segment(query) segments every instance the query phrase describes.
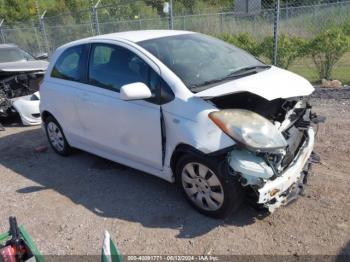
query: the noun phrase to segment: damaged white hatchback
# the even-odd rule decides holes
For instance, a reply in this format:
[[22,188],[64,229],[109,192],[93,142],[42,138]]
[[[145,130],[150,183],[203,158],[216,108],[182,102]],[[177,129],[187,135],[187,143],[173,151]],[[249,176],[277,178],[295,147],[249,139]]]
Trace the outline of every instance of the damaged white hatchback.
[[116,33],[79,40],[57,48],[40,89],[41,97],[40,109],[48,138],[54,150],[61,155],[66,155],[75,147],[160,177],[171,182],[177,182],[189,202],[199,211],[212,217],[222,217],[238,209],[245,195],[272,212],[276,208],[289,202],[301,191],[311,165],[311,156],[314,144],[314,132],[311,124],[320,122],[320,118],[313,114],[307,97],[315,90],[309,82],[296,74],[265,64],[244,51],[212,37],[192,32],[160,30]]

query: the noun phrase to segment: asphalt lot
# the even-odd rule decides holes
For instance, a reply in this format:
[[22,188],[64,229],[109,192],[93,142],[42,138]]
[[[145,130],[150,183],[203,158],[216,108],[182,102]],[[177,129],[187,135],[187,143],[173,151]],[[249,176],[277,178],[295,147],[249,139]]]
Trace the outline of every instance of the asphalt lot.
[[281,254],[290,255],[325,254],[329,255],[350,254],[350,203],[349,199],[350,177],[350,100],[346,99],[320,96],[312,101],[317,112],[327,117],[327,123],[319,127],[316,150],[322,157],[322,164],[315,165],[305,194],[292,204],[278,210],[270,216],[261,219],[258,212],[248,205],[243,205],[238,213],[224,220],[215,220],[199,214],[189,206],[175,186],[152,176],[80,151],[69,157],[60,157],[49,148],[46,152],[37,153],[35,147],[48,145],[41,127],[23,127],[17,124],[7,124],[6,131],[0,132],[0,196],[1,200],[0,217],[0,233],[8,229],[8,217],[15,214],[19,222],[25,226],[43,254],[100,254],[103,232],[107,228],[122,254],[153,255],[204,254]]

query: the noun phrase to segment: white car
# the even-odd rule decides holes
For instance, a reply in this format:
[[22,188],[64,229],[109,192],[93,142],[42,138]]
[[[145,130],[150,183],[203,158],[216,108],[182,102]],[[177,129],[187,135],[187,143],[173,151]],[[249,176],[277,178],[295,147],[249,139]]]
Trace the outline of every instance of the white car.
[[41,99],[40,110],[50,144],[59,155],[66,155],[74,147],[149,173],[171,182],[178,182],[189,202],[200,212],[213,217],[222,217],[238,209],[245,195],[271,211],[295,198],[302,188],[311,164],[310,158],[314,144],[314,132],[310,124],[319,120],[313,115],[307,97],[315,90],[307,80],[289,71],[266,65],[248,53],[224,42],[202,34],[184,31],[155,30],[116,33],[87,38],[66,44],[56,50],[40,88]]

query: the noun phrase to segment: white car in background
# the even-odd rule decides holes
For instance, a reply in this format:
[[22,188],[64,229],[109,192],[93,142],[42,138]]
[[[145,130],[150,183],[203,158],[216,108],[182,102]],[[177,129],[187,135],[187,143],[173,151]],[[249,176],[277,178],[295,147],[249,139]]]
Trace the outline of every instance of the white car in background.
[[199,211],[212,217],[222,217],[237,209],[246,194],[257,203],[271,211],[295,198],[301,190],[311,165],[310,157],[314,146],[314,132],[310,124],[319,120],[312,112],[307,98],[315,90],[308,81],[293,73],[265,64],[246,52],[219,40],[202,34],[184,31],[155,30],[116,33],[88,38],[69,43],[56,50],[40,88],[41,97],[40,110],[50,144],[58,154],[66,155],[75,147],[157,176],[171,182],[177,181],[188,201]]

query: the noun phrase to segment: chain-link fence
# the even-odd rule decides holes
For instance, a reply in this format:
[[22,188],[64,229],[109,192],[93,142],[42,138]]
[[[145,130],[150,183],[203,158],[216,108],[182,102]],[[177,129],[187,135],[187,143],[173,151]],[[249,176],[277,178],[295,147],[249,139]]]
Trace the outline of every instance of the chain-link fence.
[[[337,26],[350,19],[350,0],[236,0],[212,1],[209,8],[204,1],[182,0],[175,0],[157,1],[149,0],[119,1],[115,4],[105,5],[103,1],[96,1],[89,8],[73,13],[64,13],[49,17],[44,14],[38,14],[38,18],[24,23],[6,27],[6,21],[0,26],[1,40],[7,43],[14,43],[34,54],[45,52],[51,53],[54,49],[63,44],[70,41],[94,35],[121,31],[153,29],[172,29],[187,30],[205,33],[217,36],[226,33],[233,34],[248,33],[256,39],[262,39],[267,36],[275,36],[275,46],[277,47],[277,38],[280,33],[307,38],[311,38],[325,27],[331,25]],[[278,56],[278,50],[274,53]]]
[[1,30],[1,39],[3,43],[15,43],[23,48],[29,52],[34,54],[38,54],[47,51],[43,45],[42,34],[40,33],[40,29],[38,25],[33,21],[28,22],[30,23],[22,24],[18,24],[13,28],[2,26],[0,30]]
[[60,14],[56,16],[46,17],[43,20],[43,26],[45,31],[43,32],[46,36],[48,42],[49,48],[48,52],[50,52],[59,46],[71,41],[82,38],[88,37],[94,34],[93,25],[91,21],[90,10],[83,10],[76,13],[66,13]]
[[340,25],[347,19],[349,19],[350,13],[350,1],[309,1],[309,4],[305,4],[306,1],[290,1],[286,0],[281,4],[280,11],[280,18],[279,27],[281,32],[304,37],[311,37],[324,29],[333,25]]

